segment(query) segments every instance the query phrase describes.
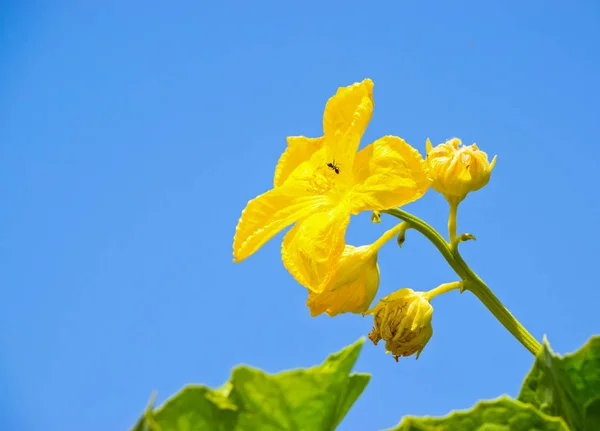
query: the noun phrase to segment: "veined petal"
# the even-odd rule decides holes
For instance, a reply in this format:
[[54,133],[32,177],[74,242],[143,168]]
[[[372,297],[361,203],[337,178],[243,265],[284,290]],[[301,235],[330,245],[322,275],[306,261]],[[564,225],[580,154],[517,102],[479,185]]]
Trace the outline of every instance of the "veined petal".
[[372,251],[370,246],[355,247],[346,245],[343,253],[331,275],[327,277],[329,281],[323,282],[323,290],[319,292],[309,291],[308,304],[312,317],[325,312],[331,317],[345,312],[361,313],[366,311],[376,295],[379,284],[379,270],[377,264],[377,253]]
[[323,128],[325,136],[329,137],[334,135],[340,131],[343,133],[350,127],[355,120],[355,116],[362,106],[367,107],[370,105],[372,111],[373,103],[372,90],[374,85],[371,79],[366,79],[361,82],[345,87],[338,88],[336,94],[329,99],[325,107]]
[[324,145],[328,147],[329,157],[339,163],[347,169],[351,167],[362,136],[371,118],[373,107],[372,89],[374,84],[369,78],[347,87],[339,88],[336,94],[328,100],[325,108],[323,124],[324,134],[326,139]]
[[427,175],[427,166],[420,153],[401,138],[393,136],[385,136],[362,149],[357,155],[353,168],[354,178],[356,183],[351,192],[352,210],[353,215],[366,210],[382,210],[400,206],[419,199],[429,189],[431,182]]
[[248,202],[237,225],[233,246],[234,261],[239,262],[251,255],[281,230],[299,220],[303,219],[327,204],[327,197],[320,195],[315,195],[306,190],[301,183],[294,183],[273,189]]
[[300,164],[309,160],[313,154],[321,148],[324,139],[323,137],[315,138],[309,138],[302,136],[291,136],[286,139],[288,145],[285,151],[280,158],[276,167],[274,179],[274,187],[279,187],[284,183],[289,176]]
[[285,266],[298,282],[312,291],[319,291],[323,282],[327,277],[328,272],[334,268],[336,262],[342,254],[345,244],[344,239],[346,229],[350,219],[349,211],[341,205],[329,210],[315,213],[295,225],[285,236],[282,246],[282,258]]
[[376,277],[370,278],[365,274],[352,282],[342,285],[338,290],[325,290],[319,293],[315,292],[309,290],[309,296],[306,304],[310,310],[311,316],[316,316],[324,312],[333,317],[337,315],[350,312],[358,314],[366,311],[377,293],[377,289],[369,289],[367,286],[380,284],[378,272]]

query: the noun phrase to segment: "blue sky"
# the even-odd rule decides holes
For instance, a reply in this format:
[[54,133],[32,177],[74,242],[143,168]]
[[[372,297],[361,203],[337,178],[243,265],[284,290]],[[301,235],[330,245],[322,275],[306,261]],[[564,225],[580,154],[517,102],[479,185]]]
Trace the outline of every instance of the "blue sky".
[[[499,158],[490,183],[460,205],[459,230],[474,233],[479,240],[462,246],[463,256],[538,340],[546,333],[556,352],[571,352],[600,330],[597,316],[600,202],[598,195],[600,116],[599,3],[592,1],[425,2],[398,0],[372,3],[358,2],[154,2],[3,2],[0,38],[0,343],[0,422],[4,430],[124,430],[134,423],[153,389],[161,402],[188,383],[223,384],[234,364],[247,363],[271,372],[314,364],[370,331],[373,320],[353,315],[311,318],[305,305],[306,293],[284,269],[280,259],[281,234],[245,262],[232,264],[231,245],[237,219],[248,200],[271,188],[274,168],[288,135],[320,136],[324,103],[338,88],[369,77],[374,80],[375,112],[362,145],[386,134],[397,134],[423,151],[427,136],[437,143],[455,135]],[[515,396],[533,358],[471,294],[450,293],[434,300],[434,336],[417,362],[412,357],[396,363],[379,347],[366,343],[355,370],[372,373],[371,383],[339,429],[376,430],[394,425],[404,414],[440,414],[506,393]],[[423,291],[456,278],[432,245],[413,231],[401,250],[390,242],[380,253],[382,280],[378,298],[404,286]],[[433,191],[407,208],[444,232],[447,214],[446,202]],[[367,213],[352,218],[346,241],[357,245],[372,242],[393,220],[373,226]]]

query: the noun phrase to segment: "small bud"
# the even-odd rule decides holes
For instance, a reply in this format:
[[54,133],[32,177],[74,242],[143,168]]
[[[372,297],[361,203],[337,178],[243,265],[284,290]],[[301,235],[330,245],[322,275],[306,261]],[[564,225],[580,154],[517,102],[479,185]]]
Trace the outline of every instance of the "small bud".
[[355,313],[362,313],[368,309],[378,290],[380,278],[377,262],[377,254],[378,246],[369,245],[357,247],[346,245],[340,260],[333,266],[326,277],[320,292],[310,291],[306,305],[309,307],[312,317],[324,312],[331,316],[335,316],[339,314],[348,312]]
[[408,288],[403,288],[380,300],[378,304],[370,310],[366,311],[363,315],[370,314],[374,315],[374,326],[372,332],[368,335],[370,340],[376,345],[381,339],[385,341],[386,352],[393,354],[395,360],[402,356],[410,356],[416,353],[417,359],[434,332],[431,323],[433,308],[423,292],[416,292]]
[[398,234],[397,239],[397,244],[401,249],[405,241],[405,230],[403,230]]
[[371,218],[371,221],[376,224],[382,223],[381,222],[380,211],[373,211]]
[[457,242],[465,242],[469,240],[471,240],[475,241],[476,239],[476,238],[473,234],[467,233],[466,233],[459,235],[459,237],[457,238]]
[[490,164],[487,154],[479,150],[476,144],[468,146],[462,146],[460,138],[453,138],[433,148],[428,139],[426,143],[427,151],[427,162],[429,170],[429,175],[432,180],[432,187],[438,192],[443,194],[448,201],[461,202],[468,193],[478,190],[487,184],[496,161],[496,155]]

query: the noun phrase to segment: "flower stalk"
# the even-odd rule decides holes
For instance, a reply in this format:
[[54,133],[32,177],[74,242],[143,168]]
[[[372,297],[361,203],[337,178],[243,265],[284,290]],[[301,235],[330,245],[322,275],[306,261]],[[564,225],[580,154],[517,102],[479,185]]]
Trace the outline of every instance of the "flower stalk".
[[423,295],[428,301],[435,297],[449,292],[458,289],[463,290],[463,285],[464,285],[463,281],[458,281],[456,282],[446,283],[439,286],[427,292]]
[[419,218],[405,211],[398,209],[389,209],[384,212],[408,223],[413,228],[421,233],[434,244],[448,263],[462,280],[463,284],[461,290],[470,290],[515,338],[536,357],[543,347],[504,306],[480,277],[469,267],[460,254],[457,247],[453,247],[431,226]]
[[381,237],[376,240],[371,246],[376,252],[387,242],[397,235],[402,235],[403,237],[405,231],[411,226],[406,222],[402,222],[382,234]]
[[457,212],[459,203],[454,201],[449,201],[450,205],[450,212],[448,222],[448,231],[449,233],[450,245],[453,250],[456,248],[458,242],[457,239]]

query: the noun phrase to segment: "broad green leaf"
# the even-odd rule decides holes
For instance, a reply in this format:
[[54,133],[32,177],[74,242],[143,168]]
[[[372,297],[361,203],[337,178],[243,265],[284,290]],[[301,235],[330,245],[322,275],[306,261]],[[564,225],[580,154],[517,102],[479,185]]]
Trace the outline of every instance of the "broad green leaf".
[[227,431],[234,429],[238,415],[237,406],[229,401],[227,397],[219,391],[202,386],[191,385],[186,387],[157,410],[146,410],[143,417],[136,425],[132,431],[196,431],[204,430]]
[[524,382],[518,398],[519,400],[533,405],[549,415],[562,417],[573,431],[591,431],[600,430],[598,426],[600,422],[600,363],[600,336],[594,336],[581,349],[574,353],[561,357],[553,354],[546,340],[544,340],[544,348],[536,360],[534,365]]
[[478,402],[470,411],[456,411],[445,417],[439,418],[425,417],[421,418],[405,416],[399,425],[388,431],[570,431],[562,419],[546,415],[532,406],[512,399],[507,396],[503,396],[495,400]]
[[152,403],[132,431],[187,431],[204,430],[227,431],[266,430],[325,431],[334,430],[367,385],[371,376],[364,374],[350,374],[365,340],[361,339],[352,345],[328,357],[322,365],[307,369],[297,369],[271,375],[259,370],[245,366],[235,367],[231,379],[222,388],[215,390],[202,386],[187,386],[157,410],[153,410]]
[[242,367],[235,368],[232,378],[233,389],[231,399],[235,400],[241,411],[236,430],[242,431],[259,429],[264,431],[277,430],[334,430],[366,386],[370,377],[363,374],[349,375],[365,339],[362,339],[352,345],[327,358],[323,364],[310,369],[288,371],[275,375],[269,375],[259,370]]

